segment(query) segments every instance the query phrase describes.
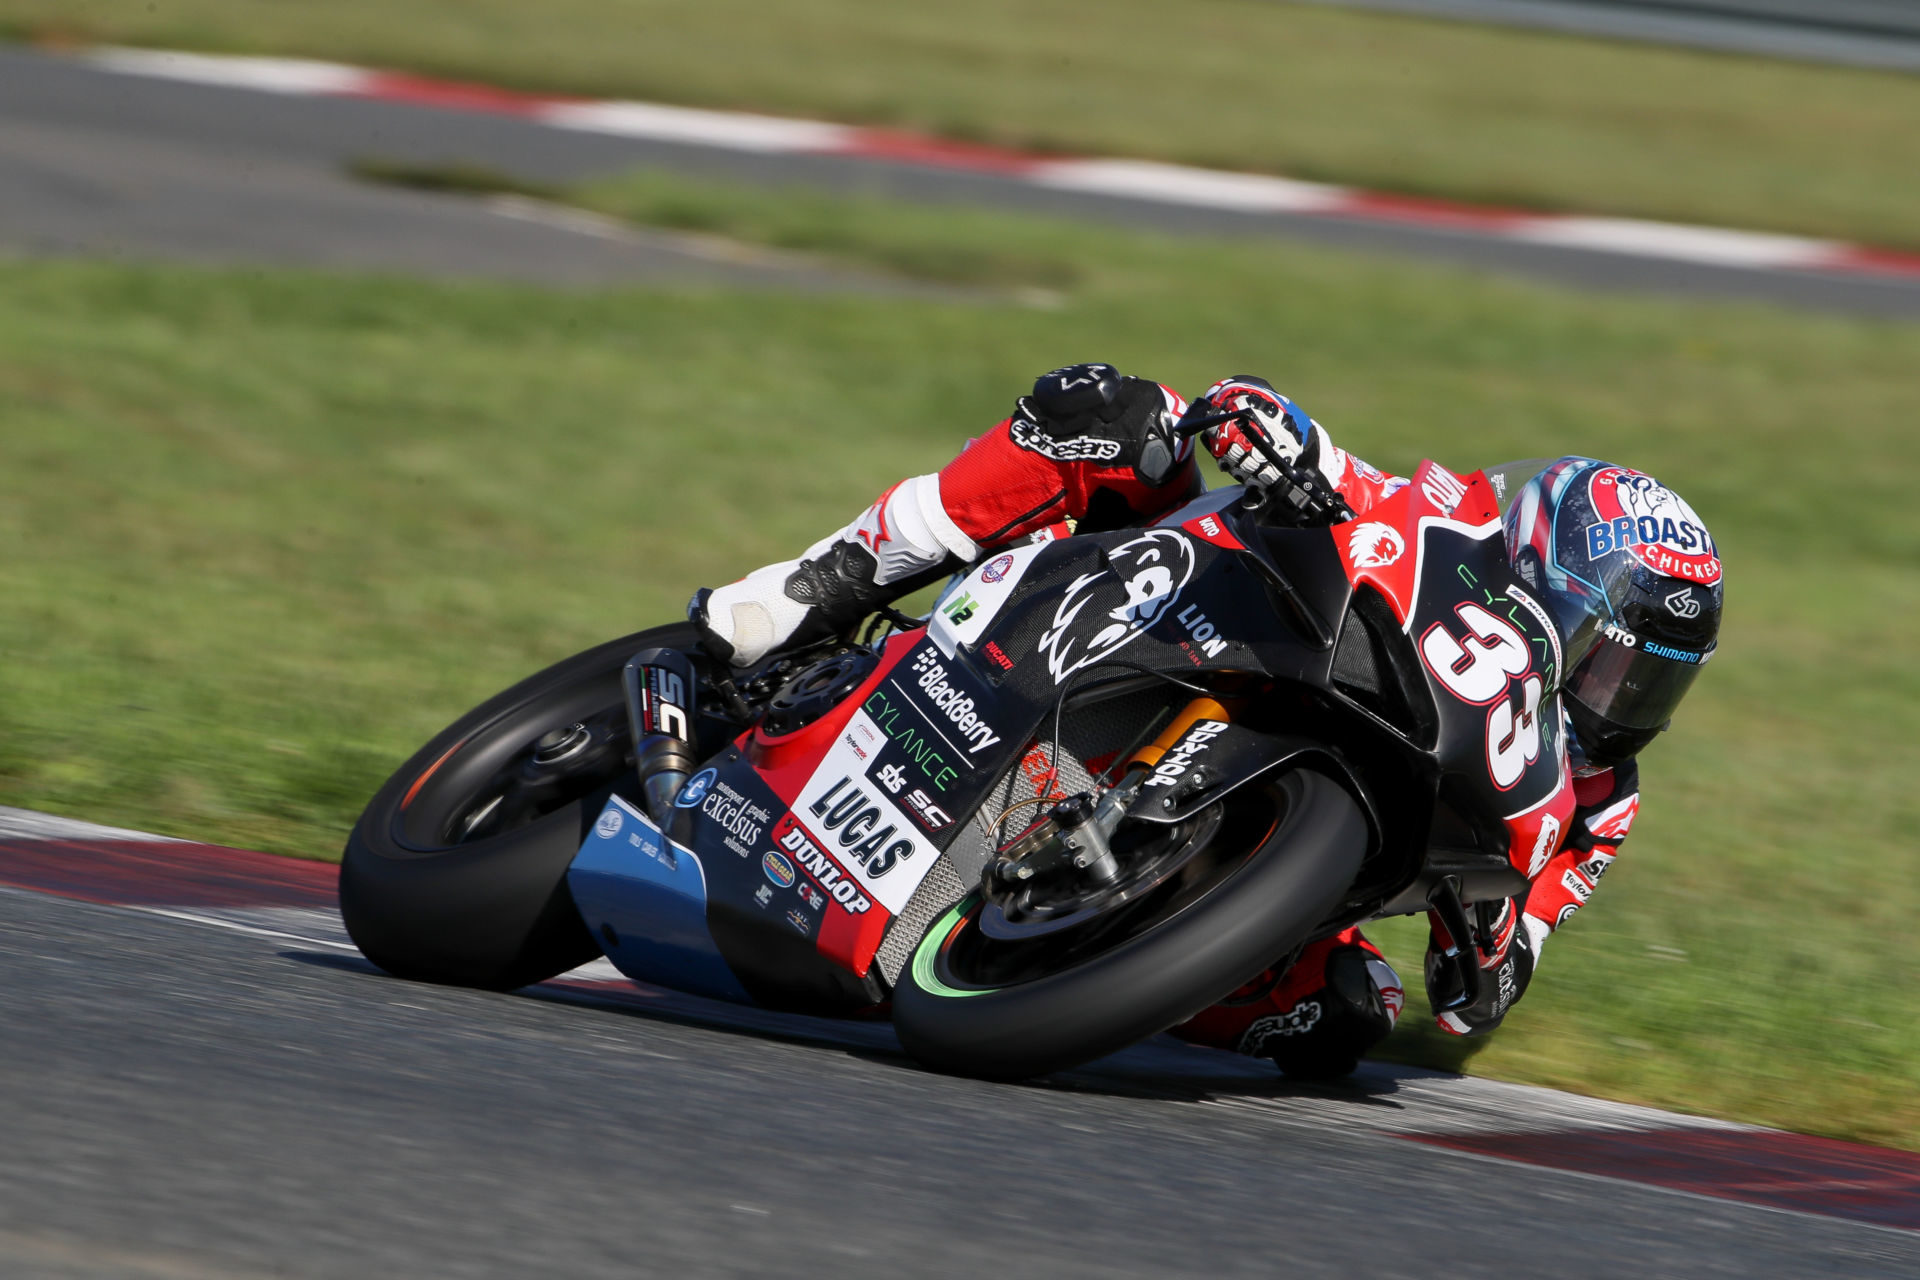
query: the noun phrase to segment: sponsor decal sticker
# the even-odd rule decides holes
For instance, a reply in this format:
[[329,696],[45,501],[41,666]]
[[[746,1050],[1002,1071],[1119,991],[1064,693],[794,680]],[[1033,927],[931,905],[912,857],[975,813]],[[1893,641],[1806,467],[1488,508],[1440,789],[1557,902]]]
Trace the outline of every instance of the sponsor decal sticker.
[[1388,567],[1399,561],[1405,553],[1405,539],[1399,530],[1385,523],[1376,521],[1360,524],[1348,537],[1348,556],[1356,570]]
[[1186,775],[1199,755],[1210,749],[1213,740],[1227,731],[1230,726],[1226,721],[1202,720],[1191,726],[1177,743],[1163,756],[1146,782],[1146,787],[1174,787]]
[[744,857],[749,855],[753,846],[757,845],[773,815],[767,807],[753,803],[741,792],[724,782],[716,782],[700,804],[703,815],[718,827],[723,834],[723,843],[732,851]]
[[762,857],[762,866],[767,878],[780,888],[787,888],[795,883],[796,874],[793,864],[779,853],[770,851]]
[[904,764],[896,762],[887,765],[870,773],[873,780],[890,794],[900,798],[899,804],[929,832],[942,830],[954,820],[930,798],[923,789],[917,787],[903,797],[901,793],[907,789],[910,779]]
[[1021,772],[1034,787],[1036,796],[1043,796],[1047,799],[1057,801],[1065,798],[1066,793],[1058,786],[1056,774],[1047,750],[1037,746],[1027,752],[1020,761]]
[[1189,538],[1174,530],[1155,529],[1111,549],[1107,556],[1109,568],[1082,575],[1070,583],[1037,645],[1057,685],[1076,672],[1110,657],[1173,610],[1193,572],[1196,560]]
[[1721,580],[1722,568],[1716,548],[1704,524],[1684,500],[1649,476],[1617,466],[1599,469],[1589,481],[1589,497],[1600,520],[1586,527],[1587,552],[1594,560],[1615,553],[1629,553],[1654,571],[1708,587]]
[[1467,493],[1467,485],[1459,478],[1437,464],[1429,462],[1422,469],[1419,481],[1422,495],[1445,515],[1451,516]]
[[981,652],[992,662],[1003,670],[1008,671],[1012,670],[1014,662],[996,642],[988,641],[982,648]]
[[1227,526],[1220,514],[1209,513],[1185,521],[1177,527],[1206,542],[1230,550],[1244,550],[1244,544]]
[[1218,630],[1196,605],[1187,605],[1177,616],[1177,620],[1190,637],[1193,644],[1209,659],[1218,657],[1227,648],[1227,641],[1218,635]]
[[922,789],[916,788],[904,797],[903,805],[910,817],[918,821],[923,828],[932,833],[942,830],[951,825],[954,819],[948,812],[938,806]]
[[803,935],[810,933],[813,922],[809,916],[796,908],[787,910],[786,919],[791,925]]
[[870,912],[873,903],[830,857],[813,842],[792,815],[788,813],[775,826],[773,836],[776,843],[793,856],[828,896],[850,913],[858,915]]
[[1242,1036],[1238,1049],[1240,1053],[1250,1056],[1261,1056],[1269,1039],[1288,1037],[1309,1032],[1319,1023],[1323,1009],[1318,1001],[1303,1001],[1284,1013],[1263,1017],[1253,1022]]
[[1551,813],[1543,816],[1538,835],[1532,853],[1527,875],[1530,880],[1539,875],[1558,847],[1561,828],[1560,820]]
[[947,791],[958,776],[956,765],[967,763],[944,738],[923,728],[919,718],[922,714],[916,706],[914,715],[905,714],[906,705],[882,690],[874,690],[861,709],[884,737],[890,740],[913,766],[940,791]]
[[949,658],[954,657],[959,646],[976,644],[1017,589],[1022,577],[1043,548],[1036,544],[1014,548],[994,557],[951,586],[937,603],[929,621],[928,634],[941,653]]
[[1561,876],[1561,884],[1578,902],[1584,904],[1590,897],[1593,891],[1592,886],[1573,870],[1569,869]]
[[1515,962],[1510,956],[1502,964],[1497,974],[1498,991],[1492,1010],[1492,1016],[1499,1019],[1519,995],[1515,978]]
[[596,824],[596,831],[603,838],[614,838],[620,831],[624,822],[623,816],[618,807],[610,807],[602,813]]
[[1669,612],[1682,619],[1691,619],[1697,617],[1701,611],[1701,607],[1688,588],[1682,587],[1665,597],[1664,603]]
[[761,884],[755,892],[755,901],[763,908],[771,902],[773,890],[769,884]]
[[933,706],[944,714],[966,743],[970,755],[1000,742],[1000,738],[977,712],[975,699],[956,683],[935,649],[923,647],[917,654],[909,670],[916,684]]
[[1576,870],[1596,886],[1615,859],[1614,854],[1599,851],[1595,851],[1588,859],[1577,864]]
[[964,589],[940,605],[939,612],[955,626],[963,625],[973,617],[979,606],[977,601]]
[[1051,436],[1029,419],[1017,414],[1009,423],[1009,436],[1018,448],[1061,462],[1114,461],[1123,450],[1119,441],[1095,436],[1081,436],[1062,439]]
[[682,808],[694,808],[701,805],[717,778],[717,769],[709,768],[697,773],[684,785],[675,801],[676,806]]
[[897,839],[898,825],[888,821],[887,811],[852,777],[843,775],[807,806],[806,810],[835,843],[852,859],[861,865],[869,877],[881,878],[916,852],[916,842],[910,837]]

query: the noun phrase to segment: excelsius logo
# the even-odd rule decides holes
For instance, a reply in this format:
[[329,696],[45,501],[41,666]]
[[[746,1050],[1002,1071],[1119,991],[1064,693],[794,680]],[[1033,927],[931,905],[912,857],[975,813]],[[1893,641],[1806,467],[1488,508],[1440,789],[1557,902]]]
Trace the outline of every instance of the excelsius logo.
[[697,774],[685,784],[675,801],[676,806],[682,808],[696,808],[703,802],[717,777],[717,769],[708,768]]
[[765,826],[771,820],[771,812],[765,808],[751,803],[744,794],[723,782],[714,785],[704,798],[701,810],[725,835],[728,847],[745,857],[750,847],[758,843]]
[[1193,571],[1195,562],[1191,543],[1182,533],[1156,529],[1111,549],[1106,556],[1110,568],[1080,576],[1071,583],[1035,649],[1044,656],[1057,685],[1079,669],[1102,662],[1160,620],[1176,604]]
[[969,743],[969,754],[974,754],[999,742],[999,738],[976,712],[974,699],[951,682],[947,669],[932,649],[923,648],[913,662],[911,670],[920,689],[924,691],[932,705],[939,709]]

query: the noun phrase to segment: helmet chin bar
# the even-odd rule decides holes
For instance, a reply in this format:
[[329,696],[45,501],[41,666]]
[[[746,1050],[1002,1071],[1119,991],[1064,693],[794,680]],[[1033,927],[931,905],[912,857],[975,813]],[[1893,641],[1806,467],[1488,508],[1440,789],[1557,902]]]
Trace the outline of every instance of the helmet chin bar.
[[1610,768],[1633,758],[1671,724],[1670,720],[1649,728],[1630,728],[1599,717],[1571,694],[1563,694],[1563,701],[1573,732],[1572,746],[1583,756],[1587,766],[1595,771]]

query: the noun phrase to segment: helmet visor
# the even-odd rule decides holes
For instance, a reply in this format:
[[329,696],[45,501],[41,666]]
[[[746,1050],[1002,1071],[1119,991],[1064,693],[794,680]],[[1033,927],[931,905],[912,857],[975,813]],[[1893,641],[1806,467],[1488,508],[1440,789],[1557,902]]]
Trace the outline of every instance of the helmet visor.
[[1707,656],[1670,648],[1640,637],[1630,646],[1603,632],[1581,660],[1576,663],[1562,689],[1600,719],[1631,729],[1653,729],[1665,724],[1690,688]]

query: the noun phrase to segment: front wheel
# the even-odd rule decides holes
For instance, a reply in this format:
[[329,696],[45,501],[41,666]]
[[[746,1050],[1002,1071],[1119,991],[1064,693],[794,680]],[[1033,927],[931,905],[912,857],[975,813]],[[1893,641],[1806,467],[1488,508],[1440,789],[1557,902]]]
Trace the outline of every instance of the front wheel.
[[982,897],[973,893],[939,919],[919,945],[894,994],[894,1024],[904,1047],[921,1062],[940,1070],[992,1079],[1018,1079],[1057,1071],[1101,1057],[1183,1021],[1218,1000],[1305,941],[1343,896],[1359,871],[1368,843],[1367,823],[1357,803],[1340,785],[1320,773],[1299,770],[1231,794],[1216,807],[1206,849],[1149,897],[1127,904],[1084,926],[1021,938],[993,935],[981,927]]

